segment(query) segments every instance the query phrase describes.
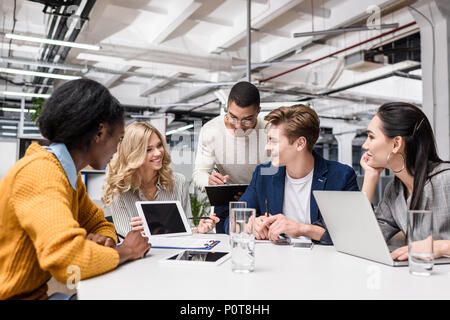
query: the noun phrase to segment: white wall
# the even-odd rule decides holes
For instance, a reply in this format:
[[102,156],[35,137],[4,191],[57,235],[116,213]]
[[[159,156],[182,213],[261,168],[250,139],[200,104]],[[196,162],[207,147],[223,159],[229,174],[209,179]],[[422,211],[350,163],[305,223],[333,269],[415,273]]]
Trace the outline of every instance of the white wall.
[[0,137],[0,179],[5,175],[12,165],[16,162],[17,152],[17,140],[15,139],[1,139]]

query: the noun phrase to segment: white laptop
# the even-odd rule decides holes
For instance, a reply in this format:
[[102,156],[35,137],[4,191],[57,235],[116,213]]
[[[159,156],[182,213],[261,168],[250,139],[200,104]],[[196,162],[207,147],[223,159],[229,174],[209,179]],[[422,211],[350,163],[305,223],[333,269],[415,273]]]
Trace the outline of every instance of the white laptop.
[[146,235],[153,237],[169,237],[176,236],[191,235],[192,232],[186,216],[182,207],[180,201],[139,201],[135,203],[138,212],[144,223],[143,224]]
[[[379,226],[371,205],[367,197],[363,192],[347,191],[319,191],[315,190],[313,193],[332,240],[337,251],[392,266],[407,266],[409,261],[394,261],[391,256],[390,251]],[[435,264],[450,263],[450,258],[434,259]]]

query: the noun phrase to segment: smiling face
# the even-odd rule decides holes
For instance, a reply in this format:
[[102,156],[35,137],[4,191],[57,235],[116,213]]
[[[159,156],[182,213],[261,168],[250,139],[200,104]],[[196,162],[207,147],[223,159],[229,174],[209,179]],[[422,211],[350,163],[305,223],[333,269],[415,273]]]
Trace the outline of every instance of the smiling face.
[[[398,137],[392,139],[386,136],[382,130],[382,122],[378,115],[376,115],[369,124],[367,131],[368,136],[365,142],[362,147],[366,152],[367,156],[367,164],[374,168],[388,168],[387,160],[390,153],[399,151],[398,143],[396,143],[396,139],[402,139]],[[399,167],[398,165],[391,162],[391,166]]]
[[228,105],[228,111],[225,117],[225,124],[228,129],[233,130],[233,132],[236,136],[240,136],[244,132],[255,127],[257,122],[257,117],[259,113],[259,108],[254,106],[242,107],[238,106],[235,102],[231,101]]
[[145,160],[141,168],[145,172],[154,171],[158,171],[162,168],[165,151],[163,143],[155,132],[152,132],[148,140]]
[[[267,133],[267,143],[265,149],[270,152],[271,159],[272,165],[278,167],[285,166],[289,163],[296,159],[297,153],[306,147],[306,140],[302,137],[295,141],[291,144],[288,138],[284,133],[284,126],[282,123],[277,125],[271,125]],[[299,145],[303,142],[303,146]],[[303,138],[304,141],[299,141]]]

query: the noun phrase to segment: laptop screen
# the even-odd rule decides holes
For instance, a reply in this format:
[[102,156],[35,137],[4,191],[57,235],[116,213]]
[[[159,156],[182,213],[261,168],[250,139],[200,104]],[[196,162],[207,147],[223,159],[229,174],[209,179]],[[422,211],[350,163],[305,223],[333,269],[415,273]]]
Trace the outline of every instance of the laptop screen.
[[176,233],[183,233],[187,231],[185,227],[179,211],[178,210],[176,203],[142,203],[141,207],[149,228],[151,235],[169,234]]

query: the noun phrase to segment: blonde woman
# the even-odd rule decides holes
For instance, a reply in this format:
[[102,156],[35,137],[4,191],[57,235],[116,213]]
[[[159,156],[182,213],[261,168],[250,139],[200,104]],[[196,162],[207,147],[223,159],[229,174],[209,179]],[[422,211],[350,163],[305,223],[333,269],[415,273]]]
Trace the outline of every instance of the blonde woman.
[[[164,138],[158,130],[146,122],[135,122],[127,126],[123,139],[119,144],[117,152],[113,157],[106,170],[106,184],[103,191],[103,202],[106,207],[110,207],[117,233],[124,236],[133,229],[142,230],[142,221],[139,217],[135,205],[135,201],[156,201],[179,200],[187,217],[192,217],[189,193],[189,185],[183,175],[172,171],[170,166],[171,160]],[[211,231],[219,220],[213,213],[209,219],[201,220],[199,226],[192,232],[205,233]]]

